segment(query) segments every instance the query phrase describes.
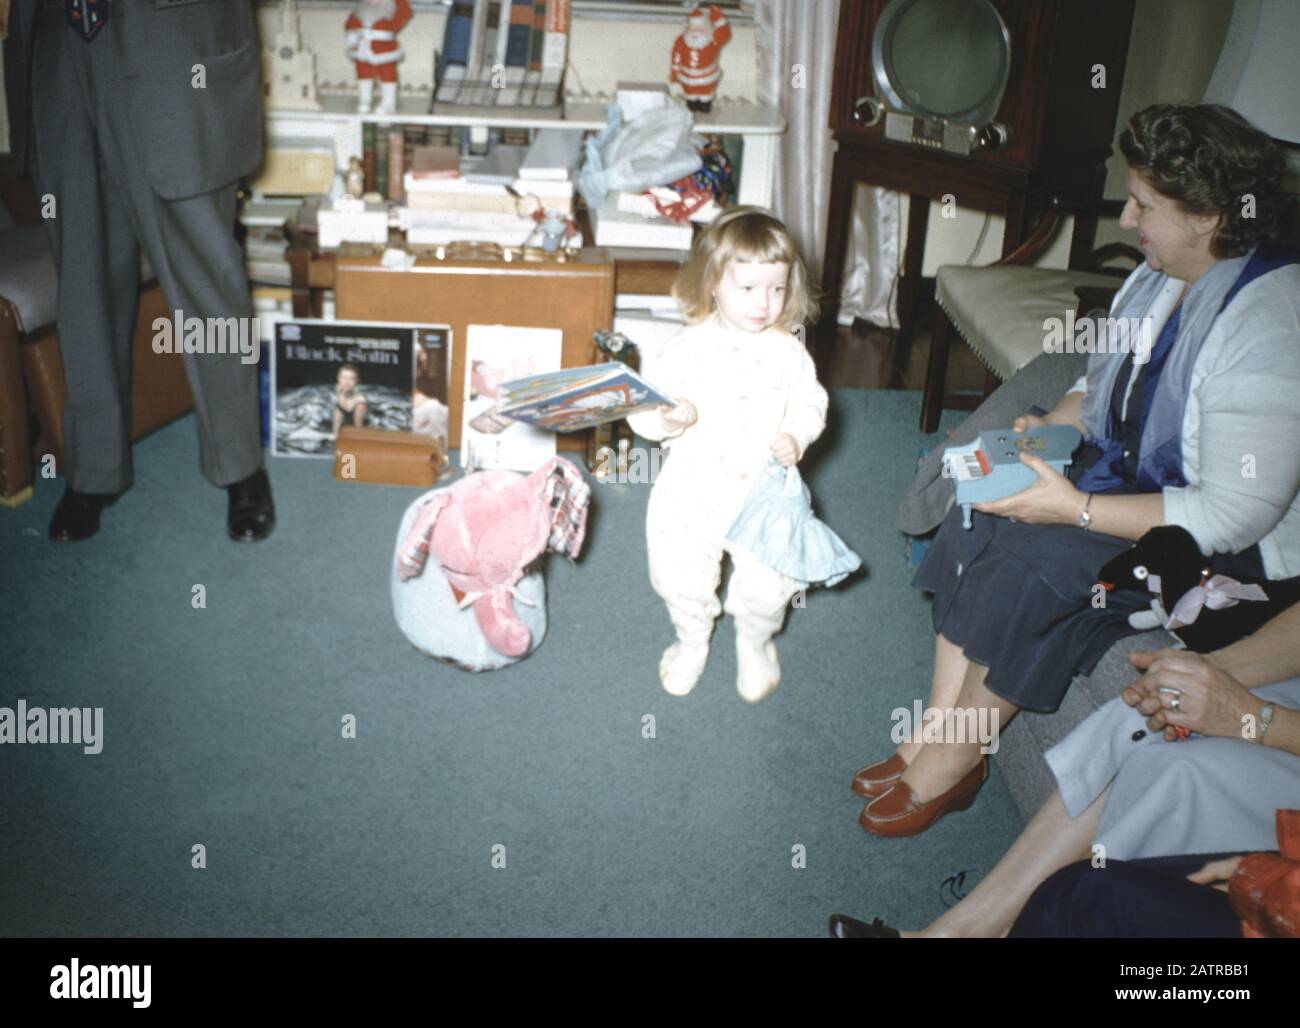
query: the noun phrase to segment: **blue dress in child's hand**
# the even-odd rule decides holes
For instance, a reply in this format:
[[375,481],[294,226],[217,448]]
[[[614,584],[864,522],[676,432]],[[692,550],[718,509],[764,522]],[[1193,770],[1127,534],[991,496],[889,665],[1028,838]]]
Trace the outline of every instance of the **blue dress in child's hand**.
[[804,587],[813,584],[835,585],[861,566],[861,560],[828,526],[814,516],[809,492],[795,466],[785,468],[773,458],[768,465],[727,534],[727,540],[744,549],[761,563],[800,583]]

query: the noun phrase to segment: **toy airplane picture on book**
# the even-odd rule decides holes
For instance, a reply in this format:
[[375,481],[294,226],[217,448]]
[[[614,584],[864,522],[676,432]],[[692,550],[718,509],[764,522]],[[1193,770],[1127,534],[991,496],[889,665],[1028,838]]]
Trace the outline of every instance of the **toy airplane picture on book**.
[[1024,433],[1017,434],[1010,428],[985,430],[970,444],[944,449],[942,474],[954,482],[956,501],[963,510],[963,528],[972,528],[971,509],[974,504],[994,501],[1021,491],[1037,482],[1037,474],[1020,460],[1021,453],[1026,452],[1039,457],[1061,474],[1072,461],[1072,454],[1081,442],[1081,433],[1071,425],[1039,426]]
[[614,421],[665,404],[672,405],[674,401],[642,378],[628,366],[619,362],[574,368],[514,380],[501,385],[499,415],[548,431],[571,432]]

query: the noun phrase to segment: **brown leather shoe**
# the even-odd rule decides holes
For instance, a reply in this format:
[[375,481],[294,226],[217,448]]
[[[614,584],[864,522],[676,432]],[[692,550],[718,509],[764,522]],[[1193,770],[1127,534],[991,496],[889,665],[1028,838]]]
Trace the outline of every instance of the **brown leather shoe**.
[[988,777],[988,760],[986,756],[950,790],[928,803],[919,802],[910,786],[900,781],[885,794],[864,807],[859,818],[859,825],[868,832],[879,836],[896,837],[913,836],[925,831],[946,814],[965,810],[971,806],[978,792]]
[[906,769],[908,765],[896,752],[887,759],[861,768],[854,776],[851,788],[857,795],[871,799],[881,796],[893,787]]

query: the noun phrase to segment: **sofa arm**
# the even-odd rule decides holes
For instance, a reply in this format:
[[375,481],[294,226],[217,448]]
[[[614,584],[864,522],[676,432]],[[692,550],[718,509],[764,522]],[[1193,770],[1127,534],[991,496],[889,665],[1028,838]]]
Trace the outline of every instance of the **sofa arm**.
[[15,506],[30,498],[32,492],[33,468],[27,404],[19,343],[19,334],[16,313],[8,302],[0,297],[0,506]]
[[39,200],[30,182],[16,174],[16,163],[9,154],[0,154],[0,205],[4,206],[15,226],[39,225],[41,221]]

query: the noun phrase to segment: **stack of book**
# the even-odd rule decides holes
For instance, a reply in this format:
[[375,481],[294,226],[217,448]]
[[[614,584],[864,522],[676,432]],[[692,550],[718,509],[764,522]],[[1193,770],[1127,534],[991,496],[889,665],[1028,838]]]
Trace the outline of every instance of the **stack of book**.
[[399,125],[384,126],[366,121],[363,125],[363,164],[366,190],[389,200],[401,200],[404,174],[411,164],[416,147],[451,143],[453,133],[458,134],[455,143],[459,143],[459,130],[446,127]]
[[447,19],[442,50],[436,67],[433,103],[478,106],[552,108],[561,104],[563,75],[567,57],[570,11],[569,0],[453,0]]
[[291,270],[286,257],[288,242],[282,226],[252,225],[248,229],[244,242],[245,264],[248,279],[254,283],[286,286],[291,284]]
[[[708,217],[676,222],[659,214],[650,197],[650,191],[640,194],[612,191],[607,194],[602,209],[590,211],[596,246],[624,247],[688,251],[692,245],[695,220],[712,220]],[[709,214],[716,216],[716,204],[711,201]]]
[[576,177],[582,154],[584,131],[580,129],[542,128],[537,130],[530,146],[521,161],[513,188],[523,195],[536,197],[543,208],[569,215],[573,213]]
[[569,216],[573,214],[574,180],[581,144],[582,130],[540,128],[530,147],[500,143],[484,158],[474,164],[449,147],[418,147],[413,155],[413,165],[402,181],[407,203],[398,214],[409,243],[438,244],[464,240],[489,241],[516,247],[530,241],[536,227],[533,211],[540,208]]

